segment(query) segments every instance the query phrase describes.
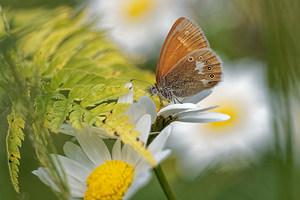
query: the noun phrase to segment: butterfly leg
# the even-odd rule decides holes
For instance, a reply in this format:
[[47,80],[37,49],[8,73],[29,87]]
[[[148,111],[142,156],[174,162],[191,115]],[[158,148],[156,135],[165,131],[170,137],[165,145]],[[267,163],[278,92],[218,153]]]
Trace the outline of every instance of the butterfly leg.
[[174,102],[175,105],[176,103],[176,99],[178,103],[182,104],[182,103],[175,95],[171,90],[170,92],[171,101],[172,99]]
[[174,104],[175,102],[175,98],[177,101],[177,103],[178,101],[181,105],[182,103],[175,95],[174,100]]

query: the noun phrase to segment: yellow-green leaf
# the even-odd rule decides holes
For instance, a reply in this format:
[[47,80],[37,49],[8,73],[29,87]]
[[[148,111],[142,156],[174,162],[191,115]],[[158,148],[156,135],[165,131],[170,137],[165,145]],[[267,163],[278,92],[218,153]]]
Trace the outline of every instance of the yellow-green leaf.
[[19,160],[21,158],[19,149],[22,145],[22,141],[24,140],[24,135],[23,131],[25,123],[23,119],[19,117],[13,112],[7,116],[7,119],[9,124],[8,133],[6,139],[7,150],[8,156],[8,161],[9,169],[11,180],[15,190],[19,193],[18,173],[19,171],[18,167],[20,163]]
[[144,157],[148,162],[154,166],[158,165],[157,164],[150,151],[148,150],[143,142],[139,141],[138,137],[140,134],[139,132],[134,130],[134,125],[129,123],[130,119],[128,116],[123,115],[125,108],[120,107],[116,107],[111,113],[106,116],[106,118],[99,123],[97,125],[103,128],[109,134],[113,136],[119,136],[124,144],[128,144],[132,147]]
[[59,99],[53,103],[52,111],[50,114],[50,127],[52,131],[56,133],[59,132],[61,126],[68,116],[71,109],[71,105],[69,100],[62,95],[59,95]]
[[73,127],[76,129],[83,129],[84,127],[82,123],[82,118],[84,113],[78,105],[73,105],[72,108],[73,111],[71,112],[69,117]]
[[129,88],[124,88],[124,86],[112,86],[102,87],[102,84],[101,87],[97,88],[89,95],[84,98],[81,103],[81,106],[85,107],[92,106],[96,105],[96,104],[104,101],[111,100],[119,98],[120,95],[123,94],[129,90]]

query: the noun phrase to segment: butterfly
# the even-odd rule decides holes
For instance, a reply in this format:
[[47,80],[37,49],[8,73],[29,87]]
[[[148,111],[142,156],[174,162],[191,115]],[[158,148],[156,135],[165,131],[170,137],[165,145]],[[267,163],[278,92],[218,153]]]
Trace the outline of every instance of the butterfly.
[[161,51],[156,71],[156,83],[147,90],[151,96],[158,95],[161,105],[164,100],[171,102],[176,100],[180,102],[178,98],[190,97],[204,90],[214,86],[219,82],[222,73],[221,68],[221,60],[210,48],[208,41],[200,27],[196,23],[189,19],[182,17],[175,22],[166,38]]

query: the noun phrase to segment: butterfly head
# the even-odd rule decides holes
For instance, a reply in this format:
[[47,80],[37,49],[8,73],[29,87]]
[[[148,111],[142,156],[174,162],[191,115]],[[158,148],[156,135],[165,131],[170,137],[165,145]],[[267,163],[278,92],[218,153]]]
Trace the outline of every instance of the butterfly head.
[[148,92],[149,92],[151,96],[157,95],[159,91],[157,84],[156,84],[154,85],[153,85],[148,88]]
[[151,96],[158,95],[158,96],[160,100],[161,103],[164,99],[165,100],[169,102],[173,101],[175,96],[174,95],[170,90],[162,86],[163,87],[159,87],[156,83],[155,85],[148,88],[148,92],[149,92]]

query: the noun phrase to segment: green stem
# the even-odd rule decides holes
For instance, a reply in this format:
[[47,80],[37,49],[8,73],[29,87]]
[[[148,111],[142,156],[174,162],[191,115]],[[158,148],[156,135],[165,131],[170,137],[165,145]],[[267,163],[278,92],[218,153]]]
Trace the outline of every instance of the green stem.
[[174,200],[176,199],[170,187],[168,182],[160,165],[158,165],[155,169],[154,167],[154,171],[159,182],[166,196],[169,200]]

